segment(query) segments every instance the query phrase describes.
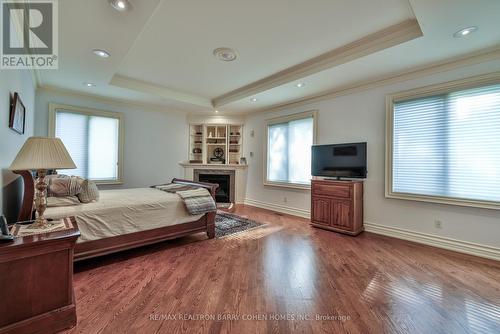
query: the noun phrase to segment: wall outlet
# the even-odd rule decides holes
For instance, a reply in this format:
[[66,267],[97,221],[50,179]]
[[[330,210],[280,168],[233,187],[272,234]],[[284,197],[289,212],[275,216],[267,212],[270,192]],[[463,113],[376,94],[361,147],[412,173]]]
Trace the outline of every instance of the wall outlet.
[[435,228],[440,229],[442,228],[442,221],[440,220],[435,220],[434,222]]

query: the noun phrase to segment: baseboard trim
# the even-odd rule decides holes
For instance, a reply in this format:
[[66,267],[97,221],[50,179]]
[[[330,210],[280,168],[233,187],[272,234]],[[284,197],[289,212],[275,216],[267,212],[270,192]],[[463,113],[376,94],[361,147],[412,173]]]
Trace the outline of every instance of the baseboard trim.
[[500,261],[500,248],[472,243],[464,241],[438,236],[392,227],[377,224],[364,221],[365,231],[396,238],[445,249],[467,254],[490,259]]
[[244,203],[246,205],[257,207],[265,209],[291,215],[309,219],[310,217],[310,211],[308,210],[302,209],[281,205],[264,202],[252,199],[245,198]]
[[[373,233],[410,241],[449,250],[476,256],[490,259],[500,261],[500,248],[463,241],[445,237],[427,234],[423,233],[399,228],[382,225],[365,221],[364,223],[365,231]],[[304,218],[310,219],[310,211],[308,210],[295,208],[283,205],[274,204],[246,198],[244,204]]]

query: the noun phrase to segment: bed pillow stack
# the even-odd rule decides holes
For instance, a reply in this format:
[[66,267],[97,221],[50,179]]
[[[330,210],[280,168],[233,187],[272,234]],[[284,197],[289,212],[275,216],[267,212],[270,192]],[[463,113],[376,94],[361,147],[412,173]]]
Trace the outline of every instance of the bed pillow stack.
[[99,197],[99,190],[94,182],[76,176],[60,175],[48,175],[45,180],[47,184],[47,204],[49,207],[68,206],[98,201]]
[[47,183],[47,197],[62,197],[75,196],[81,192],[81,187],[77,177],[64,175],[50,175],[45,178],[45,183]]

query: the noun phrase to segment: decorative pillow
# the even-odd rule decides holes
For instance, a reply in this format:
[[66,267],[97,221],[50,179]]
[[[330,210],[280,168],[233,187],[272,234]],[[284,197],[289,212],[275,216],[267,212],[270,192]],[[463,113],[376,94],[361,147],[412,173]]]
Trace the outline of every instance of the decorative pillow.
[[81,186],[79,185],[78,178],[74,176],[62,175],[50,175],[45,178],[45,182],[47,183],[47,197],[57,197],[76,196],[81,190]]
[[80,202],[84,203],[88,203],[96,201],[100,200],[99,199],[99,191],[96,184],[93,182],[89,180],[79,178],[79,182],[81,189],[80,193],[77,195]]
[[81,203],[77,196],[67,196],[63,197],[47,197],[47,207],[61,207],[66,206],[81,205]]

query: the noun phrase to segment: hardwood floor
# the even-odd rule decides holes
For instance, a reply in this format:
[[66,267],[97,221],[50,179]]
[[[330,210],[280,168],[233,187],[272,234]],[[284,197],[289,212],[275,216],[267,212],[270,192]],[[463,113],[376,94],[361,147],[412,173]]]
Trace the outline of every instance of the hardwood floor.
[[[77,304],[78,325],[67,333],[324,333],[493,333],[500,328],[500,263],[365,232],[355,238],[309,227],[307,220],[247,206],[237,206],[235,213],[269,224],[265,227],[220,239],[198,241],[207,237],[203,234],[77,263],[74,281]],[[231,320],[219,320],[223,316]]]

